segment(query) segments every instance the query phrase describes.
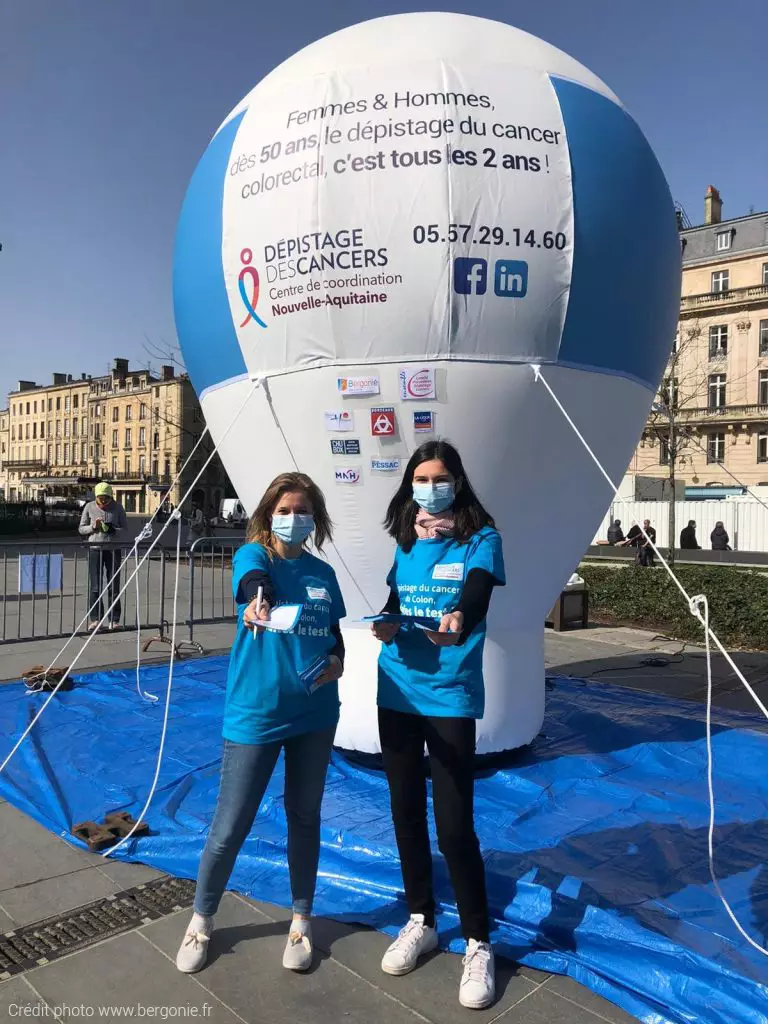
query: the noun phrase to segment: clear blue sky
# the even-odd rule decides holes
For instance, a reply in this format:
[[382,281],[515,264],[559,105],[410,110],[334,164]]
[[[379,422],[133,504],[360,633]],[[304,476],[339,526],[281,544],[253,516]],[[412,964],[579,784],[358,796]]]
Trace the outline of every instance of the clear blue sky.
[[768,208],[768,134],[766,130],[765,47],[768,34],[768,0],[480,0],[435,4],[347,0],[264,3],[252,0],[5,0],[0,13],[0,312],[0,406],[19,377],[49,382],[51,372],[102,373],[115,355],[146,363],[145,335],[155,343],[175,341],[171,296],[171,259],[175,223],[188,179],[214,130],[240,98],[276,64],[310,41],[365,17],[438,7],[507,21],[557,45],[591,68],[617,93],[644,130],[662,163],[673,193],[696,224],[702,221],[704,191],[711,182],[722,191],[725,217]]

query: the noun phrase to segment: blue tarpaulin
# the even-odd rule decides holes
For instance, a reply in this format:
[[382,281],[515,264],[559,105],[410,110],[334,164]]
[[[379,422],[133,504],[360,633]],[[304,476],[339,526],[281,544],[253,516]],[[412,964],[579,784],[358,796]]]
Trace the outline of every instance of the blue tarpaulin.
[[[567,974],[647,1023],[764,1024],[768,1019],[768,959],[745,943],[728,918],[710,881],[707,857],[708,812],[703,707],[592,681],[558,679],[548,682],[548,711],[542,735],[514,766],[483,775],[476,783],[476,824],[487,866],[489,900],[495,924],[493,937],[498,953],[542,970]],[[80,675],[72,692],[58,694],[0,779],[0,795],[56,833],[68,834],[72,824],[121,808],[138,814],[150,789],[162,722],[162,706],[139,699],[133,670]],[[217,791],[226,658],[217,657],[180,664],[176,669],[166,752],[157,793],[147,818],[153,835],[132,842],[116,854],[177,875],[194,877],[213,811]],[[395,932],[406,916],[384,777],[334,754],[323,807],[323,841],[316,913]],[[723,890],[744,927],[764,946],[768,938],[768,822],[766,788],[768,738],[752,715],[718,711],[713,722],[717,804],[716,865]],[[279,766],[238,862],[230,886],[256,898],[286,905],[289,901],[281,770]],[[0,688],[0,750],[4,756],[44,698],[13,685]],[[438,923],[445,946],[460,949],[458,922],[443,861],[436,854],[435,884],[442,911]],[[143,689],[162,694],[168,668],[158,666],[142,669]]]

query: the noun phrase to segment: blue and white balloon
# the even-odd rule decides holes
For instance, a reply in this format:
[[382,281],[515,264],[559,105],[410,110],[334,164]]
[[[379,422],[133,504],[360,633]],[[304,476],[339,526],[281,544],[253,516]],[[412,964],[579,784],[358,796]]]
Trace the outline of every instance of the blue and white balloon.
[[[174,298],[180,343],[213,436],[242,502],[251,510],[272,477],[296,464],[324,488],[336,527],[336,547],[327,553],[339,576],[349,612],[340,746],[376,751],[375,692],[377,646],[358,619],[384,603],[393,547],[380,522],[410,452],[430,435],[448,438],[459,447],[475,486],[503,534],[509,581],[492,599],[485,659],[487,711],[477,733],[481,752],[527,744],[540,729],[544,707],[543,619],[593,535],[610,497],[609,489],[530,367],[541,363],[548,380],[612,476],[620,478],[635,448],[671,347],[678,311],[680,254],[672,201],[661,169],[637,125],[610,90],[582,65],[549,44],[509,26],[462,14],[403,14],[362,23],[321,39],[284,62],[253,89],[217,130],[193,175],[181,213],[175,253]],[[266,379],[228,434],[224,433],[257,377]]]

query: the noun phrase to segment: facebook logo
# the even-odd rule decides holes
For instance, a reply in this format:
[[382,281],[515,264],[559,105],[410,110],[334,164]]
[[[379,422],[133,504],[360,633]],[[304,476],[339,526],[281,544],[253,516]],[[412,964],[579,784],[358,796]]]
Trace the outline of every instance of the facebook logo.
[[494,291],[497,296],[515,298],[523,298],[527,294],[528,276],[528,265],[526,261],[504,260],[497,260],[495,264],[494,281]]
[[454,289],[456,293],[465,295],[472,294],[482,295],[486,293],[487,283],[487,260],[480,258],[457,257],[454,261]]

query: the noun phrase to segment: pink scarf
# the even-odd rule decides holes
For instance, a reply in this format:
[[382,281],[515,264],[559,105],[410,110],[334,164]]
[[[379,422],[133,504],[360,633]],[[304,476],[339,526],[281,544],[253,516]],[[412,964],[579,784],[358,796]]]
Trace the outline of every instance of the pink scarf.
[[449,510],[434,515],[419,507],[415,522],[415,530],[418,539],[432,539],[440,537],[449,537],[453,535],[455,525],[454,514]]

